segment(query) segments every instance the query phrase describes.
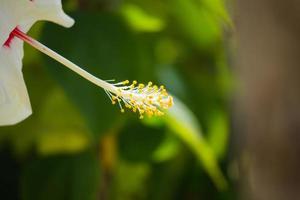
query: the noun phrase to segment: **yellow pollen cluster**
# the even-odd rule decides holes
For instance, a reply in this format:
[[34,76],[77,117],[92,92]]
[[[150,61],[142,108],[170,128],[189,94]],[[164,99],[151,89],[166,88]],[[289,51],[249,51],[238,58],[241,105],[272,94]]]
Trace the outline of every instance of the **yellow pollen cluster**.
[[151,82],[149,81],[147,85],[143,84],[138,84],[135,80],[131,83],[128,80],[111,85],[113,85],[113,91],[104,90],[109,97],[113,105],[118,103],[118,104],[122,113],[126,112],[125,111],[123,106],[136,113],[136,112],[140,114],[140,119],[143,119],[145,115],[150,117],[153,116],[160,116],[164,115],[163,110],[170,108],[173,104],[173,99],[167,92],[163,85],[159,87]]

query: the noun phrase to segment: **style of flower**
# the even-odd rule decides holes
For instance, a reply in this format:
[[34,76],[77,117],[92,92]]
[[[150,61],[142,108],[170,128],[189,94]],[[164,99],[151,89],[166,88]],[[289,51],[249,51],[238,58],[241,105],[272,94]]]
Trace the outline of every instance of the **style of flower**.
[[22,72],[23,42],[25,42],[54,59],[91,82],[104,89],[113,104],[118,104],[122,112],[125,111],[123,106],[130,109],[134,112],[138,112],[143,119],[144,114],[151,116],[159,116],[163,115],[163,110],[170,108],[173,104],[173,100],[166,90],[163,86],[158,87],[150,82],[146,85],[142,84],[137,84],[137,81],[134,81],[130,84],[128,80],[117,83],[113,83],[99,79],[42,44],[29,36],[26,33],[35,22],[39,20],[46,20],[54,22],[67,27],[71,27],[74,23],[73,19],[66,15],[62,9],[61,0],[0,0],[0,44],[3,44],[0,48],[0,125],[13,125],[27,118],[32,112],[31,107]]

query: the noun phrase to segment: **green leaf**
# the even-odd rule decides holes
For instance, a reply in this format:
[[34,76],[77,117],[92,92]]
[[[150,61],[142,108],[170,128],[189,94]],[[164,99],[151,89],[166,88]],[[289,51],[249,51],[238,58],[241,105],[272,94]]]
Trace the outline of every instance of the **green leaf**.
[[21,184],[22,192],[22,199],[27,200],[63,200],[67,199],[78,200],[92,200],[96,199],[99,186],[100,167],[96,156],[91,153],[87,152],[81,154],[69,156],[55,156],[37,159],[28,163],[23,172],[22,185]]
[[216,19],[216,20],[223,21],[228,25],[232,26],[232,22],[228,12],[225,5],[225,0],[199,0],[199,4],[203,3],[204,7],[208,9]]
[[180,27],[180,29],[185,36],[190,40],[200,47],[207,48],[215,43],[220,39],[221,35],[221,31],[219,25],[215,22],[213,18],[210,17],[208,11],[198,6],[190,0],[175,0],[171,7],[173,15],[177,22]]
[[134,30],[141,32],[158,32],[162,30],[165,26],[165,24],[163,20],[157,17],[150,15],[147,13],[141,8],[140,7],[133,4],[127,4],[123,6],[121,11],[128,23],[132,28]]
[[219,189],[225,189],[227,186],[227,182],[224,177],[223,173],[218,165],[217,158],[214,153],[214,152],[208,144],[202,134],[201,128],[196,118],[192,112],[178,99],[174,98],[174,105],[167,113],[165,119],[164,117],[166,123],[171,130],[187,145],[196,156],[197,158],[202,164],[204,168],[210,176],[215,184]]
[[228,118],[227,114],[223,111],[219,110],[218,111],[212,112],[212,113],[209,119],[208,136],[208,141],[211,147],[219,158],[224,158],[225,154],[226,156],[229,135]]
[[121,159],[116,167],[115,173],[115,177],[113,181],[113,189],[112,198],[109,199],[118,200],[124,200],[143,199],[147,199],[147,184],[149,180],[149,176],[151,173],[151,166],[146,163],[137,163],[127,162]]
[[180,149],[180,143],[176,137],[172,134],[170,134],[168,133],[165,138],[161,143],[160,145],[156,150],[153,155],[153,159],[157,162],[164,162],[169,160],[175,157],[178,153]]
[[214,0],[214,2],[206,1],[202,2],[193,0],[171,0],[170,3],[170,11],[172,18],[179,27],[179,31],[184,35],[186,39],[201,49],[208,50],[216,47],[216,44],[219,44],[222,39],[223,30],[221,25],[223,21],[229,21],[229,18],[222,5],[215,2],[220,0]]
[[154,155],[160,146],[160,144],[164,141],[165,137],[165,131],[161,130],[161,128],[145,126],[140,123],[133,123],[128,125],[121,131],[119,135],[118,142],[119,148],[118,146],[120,156],[124,159],[133,162],[148,162],[153,160]]
[[43,103],[43,107],[38,111],[41,113],[39,123],[37,126],[39,134],[36,141],[38,153],[44,155],[64,153],[75,153],[80,152],[86,149],[90,146],[92,136],[85,122],[82,118],[75,106],[70,103],[61,89],[55,88],[49,92],[47,99]]

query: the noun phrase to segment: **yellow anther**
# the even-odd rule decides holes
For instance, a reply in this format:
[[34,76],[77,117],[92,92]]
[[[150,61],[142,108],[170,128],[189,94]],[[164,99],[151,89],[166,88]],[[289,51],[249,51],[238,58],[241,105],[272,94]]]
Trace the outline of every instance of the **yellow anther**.
[[129,84],[129,80],[126,80],[121,83],[125,85],[128,84]]
[[153,116],[153,112],[151,110],[147,112],[147,113],[149,117]]
[[139,84],[138,88],[139,87],[141,89],[145,87],[145,85],[143,84]]
[[140,84],[135,80],[130,84],[128,80],[126,80],[120,83],[128,86],[117,86],[121,84],[117,84],[115,86],[116,88],[114,92],[109,93],[113,104],[119,103],[120,107],[120,111],[123,113],[125,112],[125,108],[130,109],[134,112],[138,112],[140,116],[140,120],[144,118],[144,115],[149,117],[154,116],[161,116],[164,114],[161,110],[170,108],[173,104],[173,100],[171,96],[169,96],[164,86],[159,86],[155,85],[150,81],[145,85],[141,83]]
[[130,103],[134,105],[136,102],[134,99],[130,99]]

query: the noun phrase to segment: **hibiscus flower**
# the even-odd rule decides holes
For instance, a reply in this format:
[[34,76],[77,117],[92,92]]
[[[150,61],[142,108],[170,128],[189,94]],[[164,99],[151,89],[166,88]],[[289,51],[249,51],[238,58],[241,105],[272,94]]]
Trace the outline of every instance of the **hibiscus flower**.
[[23,41],[56,60],[73,71],[102,88],[103,88],[113,104],[118,104],[122,112],[124,112],[123,106],[133,111],[139,113],[142,119],[145,113],[149,116],[159,116],[163,115],[163,110],[172,106],[174,100],[168,94],[163,86],[158,87],[150,82],[146,85],[142,84],[137,84],[137,81],[129,82],[128,80],[117,83],[102,80],[94,76],[29,36],[26,33],[35,22],[39,20],[44,20],[51,21],[66,27],[70,27],[74,24],[74,20],[65,14],[62,9],[61,0],[0,0],[0,46],[0,75],[0,125],[13,125],[27,118],[32,112],[30,102],[22,73]]

